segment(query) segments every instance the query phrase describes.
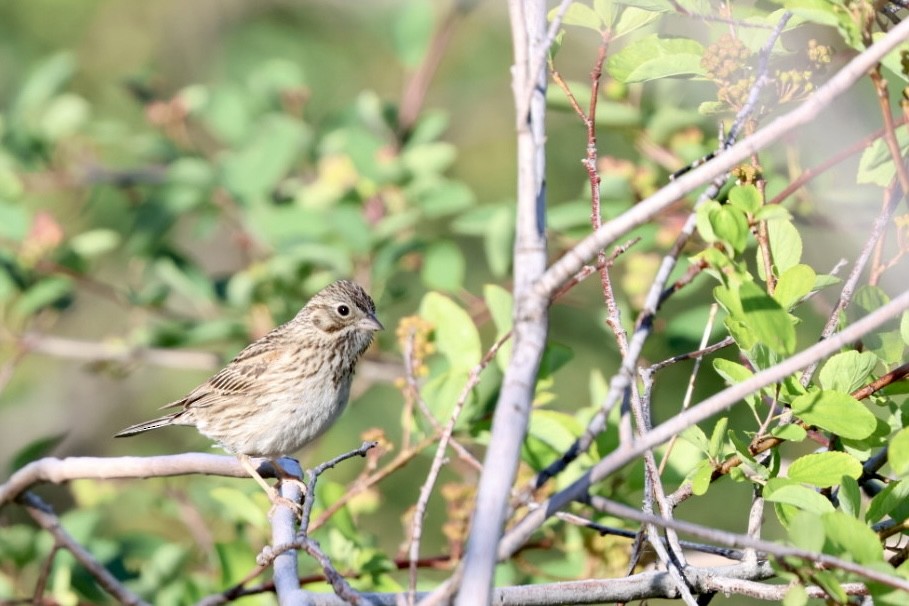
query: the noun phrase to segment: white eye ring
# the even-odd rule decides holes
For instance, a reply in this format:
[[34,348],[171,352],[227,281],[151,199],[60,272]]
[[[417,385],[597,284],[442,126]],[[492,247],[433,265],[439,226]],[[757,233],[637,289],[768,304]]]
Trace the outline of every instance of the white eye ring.
[[343,304],[342,304],[337,307],[337,312],[340,316],[345,317],[349,315],[350,313],[350,309],[347,305]]

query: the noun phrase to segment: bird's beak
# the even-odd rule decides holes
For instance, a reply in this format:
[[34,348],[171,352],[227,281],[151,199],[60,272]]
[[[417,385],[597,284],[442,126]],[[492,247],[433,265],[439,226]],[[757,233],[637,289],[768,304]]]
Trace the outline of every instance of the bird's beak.
[[378,319],[372,314],[368,314],[366,317],[359,321],[358,326],[360,329],[373,332],[385,329],[384,327]]

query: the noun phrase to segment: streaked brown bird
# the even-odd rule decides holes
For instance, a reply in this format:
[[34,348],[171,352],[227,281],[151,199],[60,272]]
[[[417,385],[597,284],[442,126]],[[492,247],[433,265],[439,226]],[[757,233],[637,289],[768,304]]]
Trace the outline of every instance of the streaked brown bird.
[[266,491],[273,502],[280,500],[275,489],[268,485],[253,465],[251,457],[269,458],[279,476],[290,477],[275,460],[295,452],[325,432],[343,411],[347,403],[356,363],[371,343],[374,333],[384,328],[376,317],[375,304],[362,287],[352,281],[342,280],[331,284],[313,296],[292,320],[276,328],[244,349],[219,372],[184,397],[162,407],[179,409],[165,416],[131,426],[117,433],[115,437],[126,437],[168,425],[189,425],[237,456],[242,466]]

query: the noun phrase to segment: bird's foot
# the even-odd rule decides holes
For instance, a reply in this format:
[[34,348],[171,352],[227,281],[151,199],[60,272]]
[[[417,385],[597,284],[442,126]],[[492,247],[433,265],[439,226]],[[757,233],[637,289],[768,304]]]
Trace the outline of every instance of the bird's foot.
[[287,507],[292,510],[298,519],[302,519],[303,509],[302,505],[298,502],[289,498],[282,496],[276,488],[271,488],[268,492],[269,499],[272,503],[268,516],[270,519],[274,515],[278,507]]

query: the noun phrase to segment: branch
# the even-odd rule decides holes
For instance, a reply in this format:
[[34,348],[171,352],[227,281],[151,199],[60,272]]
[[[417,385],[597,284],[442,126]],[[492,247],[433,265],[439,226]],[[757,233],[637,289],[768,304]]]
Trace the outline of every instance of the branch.
[[575,273],[602,248],[613,242],[624,234],[648,221],[665,208],[695,189],[727,171],[750,156],[816,118],[828,106],[870,70],[886,55],[909,37],[909,20],[906,20],[848,63],[813,95],[799,106],[711,160],[669,183],[656,193],[638,204],[624,214],[609,222],[568,251],[546,271],[534,288],[537,295],[546,298]]
[[571,485],[546,500],[535,510],[529,513],[504,536],[499,546],[499,559],[506,559],[528,539],[553,513],[562,509],[570,502],[583,498],[592,484],[605,478],[655,446],[664,443],[687,428],[731,407],[748,395],[766,386],[777,382],[816,361],[833,353],[879,327],[909,308],[909,291],[905,291],[886,304],[845,329],[773,366],[754,375],[745,381],[720,392],[658,426],[638,439],[634,444],[610,453]]
[[433,458],[430,470],[424,483],[421,487],[417,503],[414,509],[409,550],[409,581],[408,604],[414,604],[415,600],[420,543],[422,532],[422,527],[428,502],[442,466],[445,461],[445,453],[457,422],[470,394],[479,382],[481,373],[495,357],[500,348],[511,336],[510,331],[498,339],[490,348],[479,363],[471,369],[466,382],[458,398],[447,423],[443,430]]
[[96,362],[143,362],[164,367],[187,369],[216,370],[222,361],[218,355],[210,352],[172,349],[135,347],[123,342],[99,342],[32,333],[27,333],[21,337],[21,347],[29,353],[37,353],[51,356]]
[[[275,555],[273,563],[273,579],[276,593],[282,606],[308,606],[309,602],[307,593],[301,590],[297,569],[297,553],[293,550],[287,550]],[[296,513],[287,505],[279,502],[273,510],[271,518],[273,545],[281,545],[293,541],[296,533],[297,523]],[[300,483],[291,481],[281,481],[280,486],[281,496],[293,503],[299,503],[303,495]],[[299,478],[303,476],[299,463],[290,459],[283,459],[281,465],[286,472]],[[306,495],[306,506],[309,507],[314,498],[312,491]]]
[[53,512],[49,505],[32,493],[24,493],[19,497],[19,501],[35,522],[54,537],[55,542],[69,551],[74,557],[98,583],[101,587],[122,604],[145,606],[149,604],[128,590],[61,526],[59,519]]
[[[78,479],[120,479],[162,477],[197,474],[241,478],[246,478],[250,475],[241,467],[236,458],[232,456],[203,453],[183,453],[185,454],[144,457],[70,457],[62,459],[50,457],[31,462],[14,473],[6,483],[0,485],[0,507],[12,501],[35,484],[48,482],[57,484]],[[275,477],[274,471],[269,464],[261,464],[258,470],[263,477]]]
[[658,525],[731,547],[753,549],[779,558],[792,557],[803,559],[827,567],[836,568],[862,576],[870,580],[904,591],[909,591],[909,580],[832,556],[799,548],[782,545],[744,535],[737,534],[678,520],[668,520],[659,516],[643,513],[633,508],[599,497],[590,497],[596,508],[610,514],[635,520],[639,522]]
[[[553,606],[567,604],[596,604],[634,601],[651,598],[678,598],[678,593],[674,583],[666,571],[640,573],[630,577],[596,580],[587,580],[531,585],[521,585],[497,588],[492,591],[490,598],[496,606]],[[707,593],[715,591],[715,580],[722,579],[730,594],[739,593],[738,586],[744,581],[753,581],[771,578],[775,573],[768,564],[740,564],[707,568],[692,568],[687,571],[687,577],[694,593]],[[364,602],[374,606],[398,606],[401,594],[386,594],[364,593],[362,597]],[[313,606],[344,606],[344,602],[336,596],[328,594],[314,596]],[[420,593],[417,597],[424,598],[432,594]],[[752,585],[742,585],[745,589],[751,589]]]
[[473,606],[488,603],[491,597],[492,575],[496,559],[495,549],[503,530],[510,491],[516,476],[521,446],[526,433],[534,384],[546,339],[548,323],[547,309],[549,298],[536,296],[533,291],[535,282],[544,274],[547,260],[545,229],[545,130],[544,125],[546,80],[544,68],[546,53],[560,19],[553,20],[549,35],[544,38],[546,26],[546,4],[544,0],[508,0],[515,60],[512,85],[517,113],[518,180],[514,256],[514,344],[512,357],[506,370],[494,415],[490,439],[478,488],[473,518],[465,550],[462,583],[455,603],[459,606]]

